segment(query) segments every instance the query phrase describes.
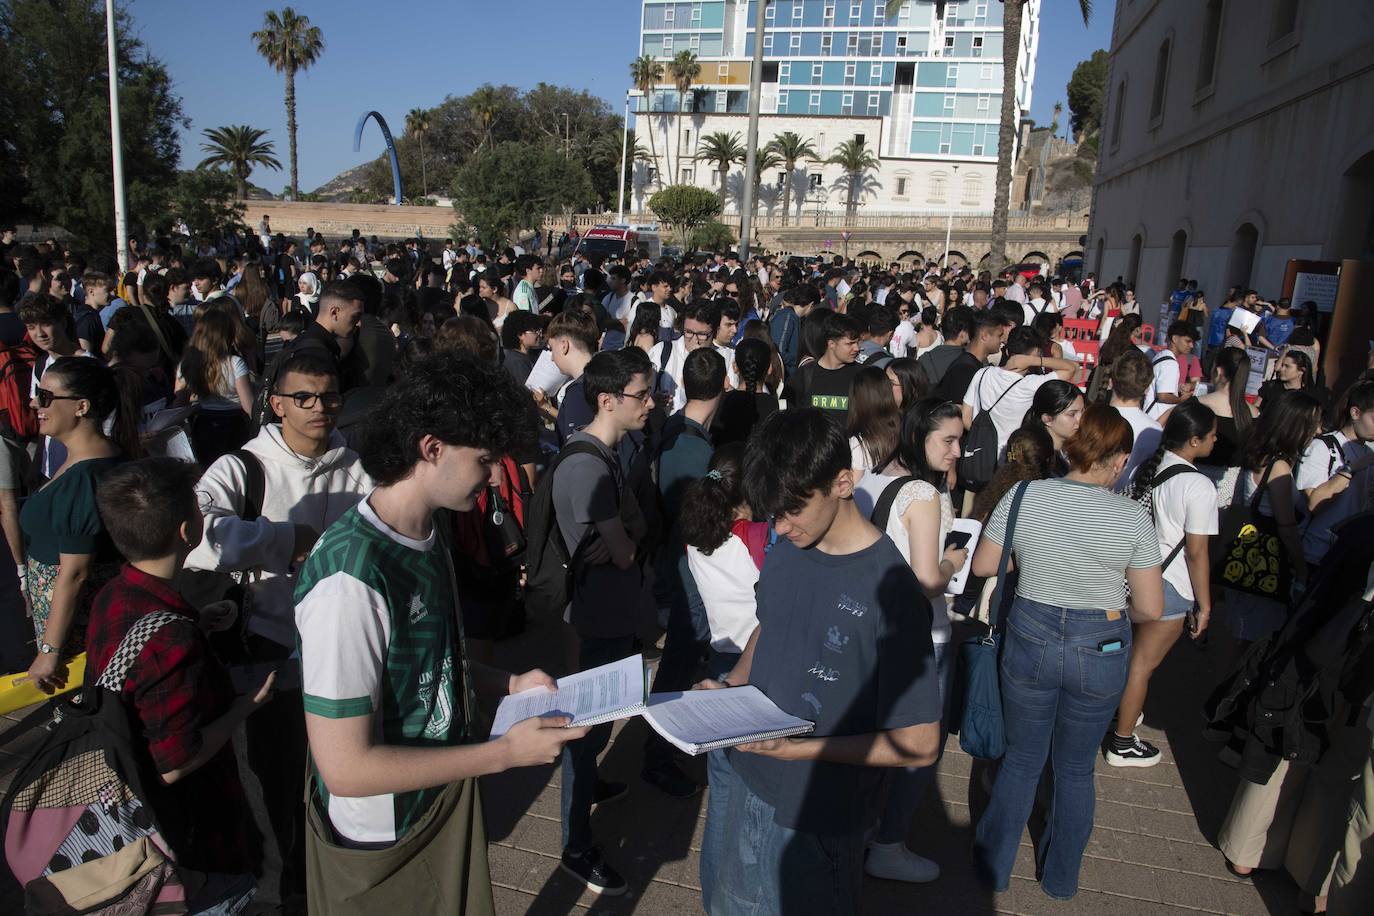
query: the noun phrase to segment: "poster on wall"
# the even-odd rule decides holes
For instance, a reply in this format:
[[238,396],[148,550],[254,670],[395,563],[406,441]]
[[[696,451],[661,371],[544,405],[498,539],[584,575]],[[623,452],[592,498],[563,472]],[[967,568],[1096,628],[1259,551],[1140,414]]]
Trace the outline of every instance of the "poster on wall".
[[1296,273],[1291,300],[1295,307],[1300,307],[1302,303],[1309,300],[1315,302],[1319,311],[1328,314],[1333,312],[1340,283],[1340,274],[1313,273],[1300,271]]

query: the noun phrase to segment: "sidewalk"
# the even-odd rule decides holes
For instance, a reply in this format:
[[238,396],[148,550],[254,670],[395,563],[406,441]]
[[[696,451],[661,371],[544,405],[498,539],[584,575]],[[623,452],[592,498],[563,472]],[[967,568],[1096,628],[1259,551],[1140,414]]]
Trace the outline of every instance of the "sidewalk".
[[[1013,914],[1276,914],[1296,911],[1296,888],[1284,874],[1261,875],[1253,884],[1232,878],[1212,843],[1235,790],[1235,774],[1218,763],[1214,748],[1200,739],[1198,709],[1212,679],[1207,667],[1211,655],[1181,641],[1155,677],[1142,735],[1163,748],[1164,762],[1148,769],[1117,769],[1098,762],[1096,825],[1083,866],[1080,893],[1072,902],[1057,902],[1043,895],[1034,881],[1032,848],[1025,838],[1009,892],[995,895],[976,884],[968,858],[975,816],[986,801],[978,779],[983,765],[962,753],[953,739],[941,764],[936,787],[908,836],[913,849],[938,861],[943,876],[931,885],[914,886],[869,879],[865,884],[864,913]],[[696,914],[701,912],[697,864],[705,813],[704,794],[687,801],[672,800],[638,779],[645,724],[635,719],[620,725],[603,758],[603,776],[629,784],[630,795],[595,812],[593,822],[608,859],[630,880],[629,893],[600,903],[560,872],[559,771],[555,766],[518,771],[482,780],[492,872],[498,914],[546,916],[580,913]],[[0,718],[0,784],[7,785],[20,757],[41,739],[45,710],[41,706]],[[548,631],[535,626],[523,636],[499,645],[500,663],[515,668],[538,665],[557,670],[558,641]],[[0,887],[0,912],[18,912],[22,906],[10,881]],[[704,763],[692,760],[688,771],[704,784]]]

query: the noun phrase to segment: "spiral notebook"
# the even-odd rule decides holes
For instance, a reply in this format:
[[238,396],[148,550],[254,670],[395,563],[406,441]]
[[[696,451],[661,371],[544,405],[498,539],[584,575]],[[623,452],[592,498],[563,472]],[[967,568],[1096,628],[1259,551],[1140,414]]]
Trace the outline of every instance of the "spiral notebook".
[[570,726],[597,725],[632,717],[645,710],[648,699],[648,674],[642,655],[637,654],[612,663],[557,679],[557,690],[537,687],[503,698],[494,717],[491,738],[498,738],[520,721],[537,716],[563,715],[571,717]]

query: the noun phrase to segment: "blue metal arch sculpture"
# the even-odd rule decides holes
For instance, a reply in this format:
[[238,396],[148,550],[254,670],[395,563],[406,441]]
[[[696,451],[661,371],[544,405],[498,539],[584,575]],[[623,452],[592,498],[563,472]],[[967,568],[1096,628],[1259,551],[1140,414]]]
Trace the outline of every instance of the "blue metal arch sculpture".
[[399,206],[403,203],[400,169],[393,138],[388,126],[382,115],[375,111],[369,111],[360,117],[356,126],[354,142],[354,152],[360,152],[362,134],[366,123],[369,118],[375,119],[384,137],[389,155],[393,180],[394,204]]

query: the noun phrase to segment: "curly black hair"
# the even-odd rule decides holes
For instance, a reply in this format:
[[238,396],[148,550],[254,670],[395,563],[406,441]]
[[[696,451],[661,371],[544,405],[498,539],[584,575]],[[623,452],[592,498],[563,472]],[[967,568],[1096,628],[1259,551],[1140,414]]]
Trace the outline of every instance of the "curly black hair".
[[527,392],[502,368],[460,352],[437,352],[413,362],[371,410],[364,424],[359,451],[364,469],[380,485],[391,485],[407,477],[420,459],[419,442],[426,435],[432,435],[445,443],[488,450],[501,456],[535,443],[538,430],[537,411]]

